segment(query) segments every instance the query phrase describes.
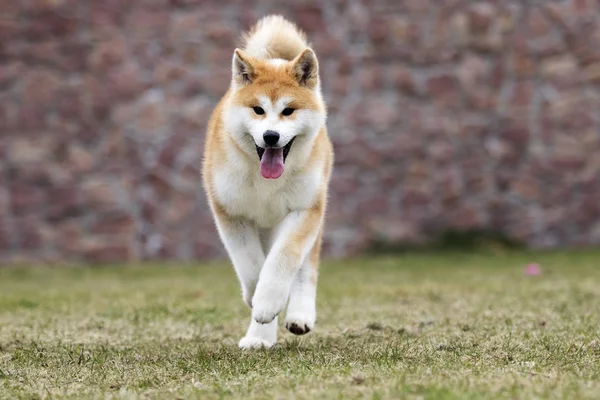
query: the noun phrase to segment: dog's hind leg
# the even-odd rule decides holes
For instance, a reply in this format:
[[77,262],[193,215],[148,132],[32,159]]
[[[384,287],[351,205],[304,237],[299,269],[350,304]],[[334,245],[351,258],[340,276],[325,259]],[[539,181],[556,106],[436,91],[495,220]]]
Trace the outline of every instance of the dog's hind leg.
[[309,255],[300,268],[292,286],[285,322],[286,328],[291,332],[297,335],[303,335],[313,330],[316,319],[316,297],[319,259],[321,243],[321,235],[320,233]]

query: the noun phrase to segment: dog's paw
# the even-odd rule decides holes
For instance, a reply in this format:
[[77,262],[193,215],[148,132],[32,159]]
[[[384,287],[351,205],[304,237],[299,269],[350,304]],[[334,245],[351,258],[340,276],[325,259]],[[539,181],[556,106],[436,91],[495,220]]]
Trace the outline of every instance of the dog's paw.
[[283,309],[286,303],[280,305],[275,302],[271,301],[257,301],[254,298],[253,303],[252,316],[255,321],[261,324],[267,324],[273,321],[275,317],[279,315]]
[[266,340],[254,337],[245,336],[241,339],[238,345],[239,348],[244,349],[259,349],[263,348],[267,349],[272,347],[275,344]]
[[260,284],[252,300],[252,316],[255,321],[261,324],[266,324],[272,322],[276,316],[277,316],[281,313],[285,306],[287,301],[287,294],[279,288],[275,286],[263,286],[261,289]]
[[285,321],[285,327],[292,333],[296,335],[303,335],[309,332],[314,329],[315,317],[307,314],[299,313],[293,313],[287,315]]

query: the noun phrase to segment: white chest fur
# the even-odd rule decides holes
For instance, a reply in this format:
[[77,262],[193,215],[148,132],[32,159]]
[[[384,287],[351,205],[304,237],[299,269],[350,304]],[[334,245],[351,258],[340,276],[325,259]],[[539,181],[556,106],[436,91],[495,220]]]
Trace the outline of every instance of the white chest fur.
[[230,215],[244,218],[253,221],[261,228],[270,228],[275,226],[291,211],[303,210],[311,207],[314,203],[323,179],[317,167],[298,173],[293,173],[288,170],[278,179],[272,180],[265,179],[260,175],[258,167],[252,168],[228,162],[228,166],[214,173],[214,188],[216,197]]

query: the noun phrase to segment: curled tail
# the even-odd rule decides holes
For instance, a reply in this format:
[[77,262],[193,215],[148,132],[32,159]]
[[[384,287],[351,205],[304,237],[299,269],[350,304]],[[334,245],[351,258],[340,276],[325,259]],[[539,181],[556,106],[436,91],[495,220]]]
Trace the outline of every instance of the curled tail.
[[249,54],[254,57],[262,59],[272,59],[277,58],[287,60],[292,60],[308,47],[310,47],[306,40],[306,35],[294,24],[285,19],[279,15],[272,15],[263,18],[247,33],[243,35],[244,45],[244,50]]

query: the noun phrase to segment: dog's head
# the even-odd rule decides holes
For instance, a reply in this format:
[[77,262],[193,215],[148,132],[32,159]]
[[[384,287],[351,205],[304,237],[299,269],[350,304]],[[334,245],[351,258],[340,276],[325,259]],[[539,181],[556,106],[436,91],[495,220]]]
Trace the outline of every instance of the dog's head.
[[255,58],[241,50],[236,49],[233,56],[230,100],[224,120],[227,130],[241,149],[256,159],[260,166],[260,171],[263,177],[269,179],[276,179],[283,175],[285,161],[293,162],[296,154],[306,150],[312,143],[325,121],[326,114],[321,95],[318,70],[318,62],[315,54],[311,49],[307,49],[291,61],[278,59],[264,60]]

